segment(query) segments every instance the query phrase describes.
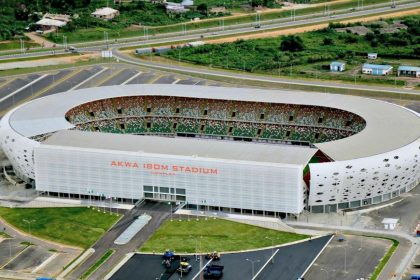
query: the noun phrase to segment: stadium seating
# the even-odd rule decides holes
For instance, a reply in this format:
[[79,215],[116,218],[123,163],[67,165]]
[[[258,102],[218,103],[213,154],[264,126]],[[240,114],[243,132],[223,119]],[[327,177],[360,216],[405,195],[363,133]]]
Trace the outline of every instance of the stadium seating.
[[363,130],[366,124],[362,118],[352,113],[332,108],[303,105],[248,102],[241,101],[157,96],[135,96],[131,97],[122,97],[91,102],[83,104],[67,112],[66,119],[75,125],[75,129],[90,131],[97,131],[115,133],[160,135],[158,134],[185,134],[201,136],[222,136],[313,143],[331,141],[350,136]]

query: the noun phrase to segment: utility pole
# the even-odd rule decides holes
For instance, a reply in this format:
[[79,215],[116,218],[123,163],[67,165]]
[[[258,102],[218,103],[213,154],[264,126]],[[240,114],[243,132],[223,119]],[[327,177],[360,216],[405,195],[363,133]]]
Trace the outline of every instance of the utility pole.
[[106,45],[107,51],[109,48],[108,32],[106,31],[104,31],[104,42]]
[[63,35],[63,45],[64,49],[67,49],[67,36]]
[[148,28],[145,26],[143,26],[144,32],[144,36],[145,40],[148,40]]

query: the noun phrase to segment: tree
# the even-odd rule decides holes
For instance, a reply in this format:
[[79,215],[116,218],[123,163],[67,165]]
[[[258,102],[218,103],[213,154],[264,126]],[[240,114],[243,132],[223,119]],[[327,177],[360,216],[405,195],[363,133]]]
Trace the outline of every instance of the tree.
[[328,37],[325,37],[323,40],[323,45],[333,45],[334,43],[333,39]]
[[291,35],[289,36],[285,36],[282,41],[280,47],[281,50],[284,51],[296,52],[304,50],[305,48],[303,41],[299,36]]
[[207,14],[208,7],[206,3],[202,3],[197,6],[197,11],[198,11],[203,14]]

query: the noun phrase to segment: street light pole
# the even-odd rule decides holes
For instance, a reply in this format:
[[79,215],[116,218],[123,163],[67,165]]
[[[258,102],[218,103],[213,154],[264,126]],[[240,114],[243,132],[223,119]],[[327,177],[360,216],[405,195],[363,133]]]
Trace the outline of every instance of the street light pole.
[[247,259],[245,260],[251,262],[252,270],[252,278],[254,278],[255,272],[254,268],[254,264],[260,262],[259,258],[258,260],[256,260]]
[[270,237],[266,236],[265,238],[271,240],[271,257],[272,255],[271,263],[274,263],[274,239]]

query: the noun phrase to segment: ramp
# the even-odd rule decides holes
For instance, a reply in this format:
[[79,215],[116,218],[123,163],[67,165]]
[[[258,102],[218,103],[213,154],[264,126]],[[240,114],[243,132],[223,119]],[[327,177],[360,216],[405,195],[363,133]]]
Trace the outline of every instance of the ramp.
[[142,228],[148,224],[148,223],[152,218],[150,215],[144,214],[140,216],[113,242],[118,245],[123,245],[128,243]]

